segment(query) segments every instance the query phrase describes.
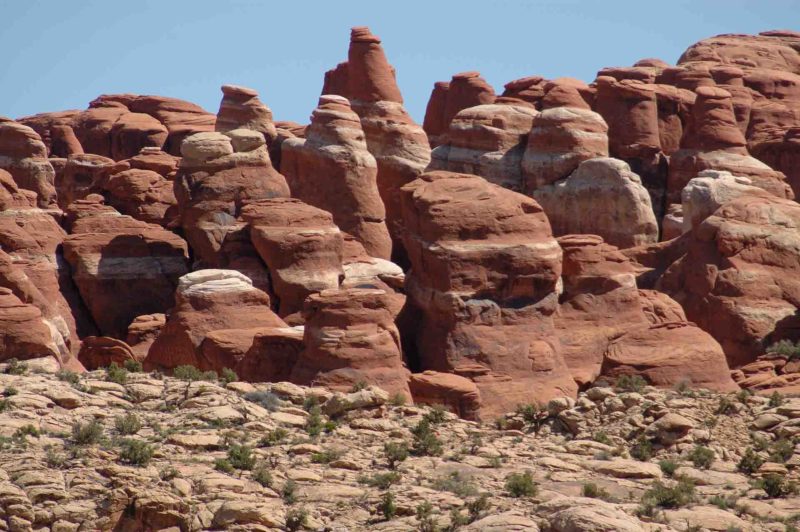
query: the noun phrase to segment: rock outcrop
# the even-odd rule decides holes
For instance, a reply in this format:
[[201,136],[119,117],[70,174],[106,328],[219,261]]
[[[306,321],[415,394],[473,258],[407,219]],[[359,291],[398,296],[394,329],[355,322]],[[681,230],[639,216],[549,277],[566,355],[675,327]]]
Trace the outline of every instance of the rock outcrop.
[[610,244],[623,248],[633,247],[658,241],[658,227],[648,192],[642,184],[640,177],[631,171],[627,163],[617,159],[607,158],[595,158],[584,161],[567,179],[537,189],[533,194],[544,210],[556,235],[591,233],[599,235]]
[[305,138],[286,139],[282,146],[282,172],[286,177],[293,196],[309,204],[332,213],[334,223],[344,231],[352,235],[362,243],[368,254],[380,258],[387,259],[391,257],[392,245],[385,221],[386,212],[377,187],[377,163],[368,150],[364,132],[358,115],[351,110],[349,102],[344,97],[327,95],[320,98],[319,104],[313,113]]
[[481,417],[487,417],[520,404],[547,400],[558,395],[573,395],[576,387],[561,356],[559,343],[553,342],[554,330],[552,318],[557,306],[557,284],[561,270],[561,251],[552,235],[548,221],[540,206],[532,199],[489,183],[480,177],[446,172],[430,172],[402,189],[407,248],[412,268],[405,281],[409,301],[419,313],[419,323],[413,335],[418,368],[456,374],[472,379],[479,389],[482,401]]
[[37,196],[36,200],[39,207],[44,208],[55,206],[56,200],[56,191],[54,186],[55,170],[47,158],[47,150],[39,135],[29,127],[13,121],[7,121],[0,118],[0,169],[10,173],[17,185],[21,188],[35,192]]

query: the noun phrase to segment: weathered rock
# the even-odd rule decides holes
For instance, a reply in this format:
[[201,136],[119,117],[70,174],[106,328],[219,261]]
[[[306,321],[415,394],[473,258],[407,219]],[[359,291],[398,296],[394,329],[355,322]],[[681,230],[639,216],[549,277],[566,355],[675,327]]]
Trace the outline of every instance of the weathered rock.
[[188,253],[186,243],[178,236],[156,225],[148,224],[120,214],[112,208],[93,201],[90,195],[83,204],[75,203],[71,208],[76,219],[72,224],[72,233],[64,241],[64,256],[72,268],[72,276],[83,300],[99,330],[105,336],[124,338],[130,323],[139,315],[167,311],[172,305],[172,295],[179,277],[186,273]]
[[516,404],[547,400],[558,395],[573,395],[575,387],[561,356],[557,343],[552,343],[553,331],[552,317],[557,305],[556,284],[561,272],[561,254],[542,209],[531,199],[489,183],[479,177],[445,172],[430,172],[402,189],[407,248],[412,267],[405,284],[409,300],[421,315],[413,335],[420,368],[461,375],[476,381],[483,403],[481,417],[512,409]]
[[203,345],[209,334],[215,331],[234,329],[252,329],[268,327],[285,328],[286,324],[270,310],[269,296],[253,286],[251,280],[237,271],[208,269],[189,273],[180,278],[175,295],[175,304],[161,332],[151,346],[145,361],[145,367],[168,369],[187,364],[206,370],[222,370],[217,362],[228,362],[223,358],[207,358],[204,354]]
[[114,161],[106,157],[90,154],[79,154],[68,157],[65,166],[59,174],[59,178],[56,184],[56,189],[58,193],[58,204],[63,209],[67,209],[74,201],[85,198],[89,195],[101,192],[114,166]]
[[107,203],[123,214],[128,215],[138,220],[163,226],[170,225],[177,213],[177,204],[173,190],[173,183],[152,170],[130,169],[109,176],[103,186]]
[[528,194],[543,186],[556,182],[567,177],[585,160],[597,157],[608,157],[607,125],[600,115],[589,110],[569,107],[560,107],[543,111],[534,118],[522,162],[523,180],[523,191]]
[[263,133],[268,148],[277,139],[277,132],[273,120],[272,111],[260,100],[257,92],[249,88],[232,85],[222,85],[223,96],[215,123],[215,131],[224,132],[239,129],[247,129]]
[[478,72],[471,71],[454,74],[448,85],[441,121],[442,132],[448,131],[451,121],[461,110],[476,106],[494,103],[495,97],[494,89],[484,80]]
[[17,185],[21,188],[35,192],[37,196],[37,205],[42,208],[54,206],[56,201],[56,192],[54,186],[55,171],[47,158],[47,149],[38,134],[30,127],[11,121],[0,120],[0,169],[5,170],[11,174]]
[[479,389],[472,380],[458,375],[433,371],[425,371],[421,373],[412,374],[409,383],[410,391],[416,404],[443,405],[461,417],[470,420],[476,419],[482,405]]
[[24,360],[35,358],[52,357],[61,362],[62,354],[57,345],[54,344],[50,329],[43,318],[41,311],[33,305],[24,303],[8,288],[0,286],[0,361],[6,361],[13,358]]
[[408,383],[409,372],[404,366],[400,342],[400,335],[394,323],[398,310],[392,305],[388,294],[383,290],[353,288],[340,290],[326,290],[308,297],[304,303],[303,312],[305,319],[304,340],[305,346],[292,372],[292,381],[302,384],[313,384],[344,391],[361,382],[377,385],[391,394],[401,394],[410,398]]
[[519,192],[522,187],[521,162],[527,143],[527,137],[537,112],[534,108],[512,105],[488,104],[468,108],[461,111],[450,121],[448,143],[440,146],[433,151],[430,168],[478,175],[494,183]]
[[358,115],[352,111],[348,101],[338,96],[322,96],[313,114],[305,139],[287,139],[282,146],[282,168],[294,196],[309,204],[332,213],[334,223],[360,241],[371,256],[387,259],[391,256],[391,241],[385,222],[385,210],[377,186],[377,163],[369,151]]
[[560,107],[566,107],[582,109],[591,109],[594,98],[594,91],[583,81],[573,78],[558,78],[544,83],[544,95],[540,103],[542,109],[550,109]]
[[633,247],[658,241],[658,229],[650,198],[640,179],[624,161],[608,158],[595,158],[584,161],[567,179],[535,189],[534,196],[545,211],[556,235],[590,233],[598,234],[607,242],[622,248]]
[[682,232],[688,232],[697,227],[720,207],[729,201],[744,194],[763,195],[765,191],[751,185],[751,180],[745,177],[735,176],[726,171],[704,170],[687,184],[681,193],[683,224]]
[[89,336],[83,339],[80,350],[78,354],[78,359],[87,369],[92,370],[109,366],[113,363],[122,368],[126,361],[131,360],[141,361],[145,357],[137,358],[129,345],[125,342],[118,339],[106,337]]
[[310,294],[338,287],[344,274],[342,267],[342,251],[343,239],[341,231],[334,225],[331,214],[294,199],[272,199],[250,203],[242,209],[242,218],[249,224],[251,239],[260,256],[269,268],[273,290],[278,300],[279,313],[284,316],[298,312],[302,308],[303,302]]
[[448,124],[445,123],[445,112],[450,84],[449,82],[439,81],[435,83],[427,104],[423,124],[423,128],[428,137],[429,143],[432,148],[442,144],[444,140],[443,136],[448,132]]

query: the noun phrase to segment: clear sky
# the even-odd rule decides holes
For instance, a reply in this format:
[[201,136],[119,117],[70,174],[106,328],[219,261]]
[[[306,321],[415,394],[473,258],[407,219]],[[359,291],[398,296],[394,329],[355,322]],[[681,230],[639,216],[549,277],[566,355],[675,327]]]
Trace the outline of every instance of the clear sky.
[[98,94],[122,92],[171,96],[192,101],[215,113],[221,97],[220,84],[231,83],[256,88],[277,119],[305,122],[317,101],[325,71],[346,59],[350,26],[367,24],[382,40],[390,62],[396,67],[401,89],[410,113],[421,122],[433,82],[466,70],[478,70],[500,92],[505,82],[528,75],[569,76],[591,81],[600,67],[628,65],[643,57],[658,57],[673,64],[685,48],[700,39],[722,33],[754,33],[770,29],[800,29],[800,0],[596,0],[481,0],[315,1],[285,0],[0,0],[0,114],[14,118],[39,112],[84,108]]

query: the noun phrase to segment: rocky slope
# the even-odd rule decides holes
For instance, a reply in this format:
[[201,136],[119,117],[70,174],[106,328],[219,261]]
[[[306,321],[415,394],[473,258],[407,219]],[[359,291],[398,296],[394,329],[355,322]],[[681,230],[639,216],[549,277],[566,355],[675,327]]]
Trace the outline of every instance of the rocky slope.
[[576,399],[554,399],[542,409],[530,404],[485,424],[465,421],[441,409],[406,405],[401,395],[362,385],[344,393],[286,383],[244,383],[227,373],[229,382],[184,367],[173,377],[116,368],[77,375],[41,361],[0,365],[0,528],[4,530],[380,530],[551,531],[555,532],[626,531],[792,531],[800,504],[795,488],[800,458],[792,442],[800,417],[800,400],[680,388],[671,391],[650,387],[634,378],[591,387]]

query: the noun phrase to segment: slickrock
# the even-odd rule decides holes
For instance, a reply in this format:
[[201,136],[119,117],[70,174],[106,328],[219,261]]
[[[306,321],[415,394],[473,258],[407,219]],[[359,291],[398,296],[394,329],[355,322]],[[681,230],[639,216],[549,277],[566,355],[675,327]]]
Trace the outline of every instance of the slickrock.
[[304,138],[287,139],[282,146],[282,169],[294,197],[333,214],[334,223],[361,242],[369,255],[385,259],[391,258],[392,244],[385,222],[386,212],[378,190],[377,181],[378,168],[375,159],[369,152],[359,116],[351,110],[349,102],[344,97],[327,95],[320,98],[319,105],[312,114],[311,123]]
[[523,180],[523,192],[529,194],[541,187],[558,181],[567,177],[584,161],[591,158],[608,156],[608,127],[602,117],[591,110],[571,107],[560,107],[542,111],[534,118],[522,162]]
[[520,192],[522,188],[521,163],[534,117],[539,113],[533,108],[516,105],[487,104],[468,108],[461,111],[450,121],[448,143],[433,149],[430,168],[478,175],[493,183]]
[[[175,303],[162,330],[150,348],[145,363],[146,367],[171,369],[181,365],[193,365],[205,370],[221,371],[229,361],[223,356],[205,356],[215,351],[213,347],[205,345],[209,335],[216,331],[235,329],[241,330],[263,328],[286,328],[286,324],[271,310],[269,296],[253,286],[252,281],[241,273],[231,270],[206,269],[188,273],[180,278],[175,295]],[[254,335],[242,330],[240,335],[246,335],[251,343]]]
[[482,400],[481,418],[512,408],[515,404],[574,394],[575,385],[568,373],[557,344],[552,343],[553,327],[552,317],[557,305],[556,284],[561,272],[561,252],[540,206],[531,199],[487,182],[476,176],[437,171],[430,172],[402,189],[404,216],[407,229],[406,244],[412,268],[406,279],[406,289],[409,299],[419,313],[419,322],[412,336],[420,368],[462,375],[476,381]]
[[232,85],[223,85],[221,89],[224,94],[217,114],[214,131],[225,132],[237,129],[247,129],[262,132],[269,147],[276,138],[277,134],[273,119],[272,111],[260,100],[257,92],[249,88]]
[[591,233],[599,235],[607,242],[621,248],[634,247],[658,241],[658,228],[650,197],[639,176],[631,171],[627,163],[617,159],[607,158],[593,158],[582,162],[575,171],[564,180],[537,189],[533,194],[544,210],[556,235]]
[[391,393],[410,397],[408,382],[409,371],[404,367],[400,343],[400,335],[394,323],[399,308],[394,308],[387,292],[375,289],[352,288],[340,290],[326,290],[308,297],[304,303],[303,312],[305,320],[304,339],[305,348],[301,353],[292,373],[291,382],[319,385],[332,389],[346,391],[361,383],[374,384]]
[[73,203],[70,208],[75,219],[71,225],[71,233],[64,241],[64,257],[72,268],[72,277],[93,320],[102,335],[125,338],[129,324],[139,315],[167,311],[172,305],[172,295],[179,278],[187,272],[188,249],[184,240],[159,226],[139,221],[119,213],[111,207],[105,205],[95,196],[90,196],[85,200]]
[[697,177],[690,180],[684,188],[681,195],[682,202],[683,232],[688,232],[697,227],[720,207],[735,198],[747,194],[756,196],[766,194],[763,190],[753,186],[749,178],[733,175],[729,172],[710,170],[706,170],[699,173]]
[[344,273],[342,266],[343,254],[343,236],[329,213],[306,204],[296,199],[280,199],[254,201],[242,208],[242,219],[248,223],[251,239],[260,256],[269,269],[273,292],[278,300],[276,304],[280,315],[285,317],[300,311],[306,298],[311,294],[325,290],[338,288]]

